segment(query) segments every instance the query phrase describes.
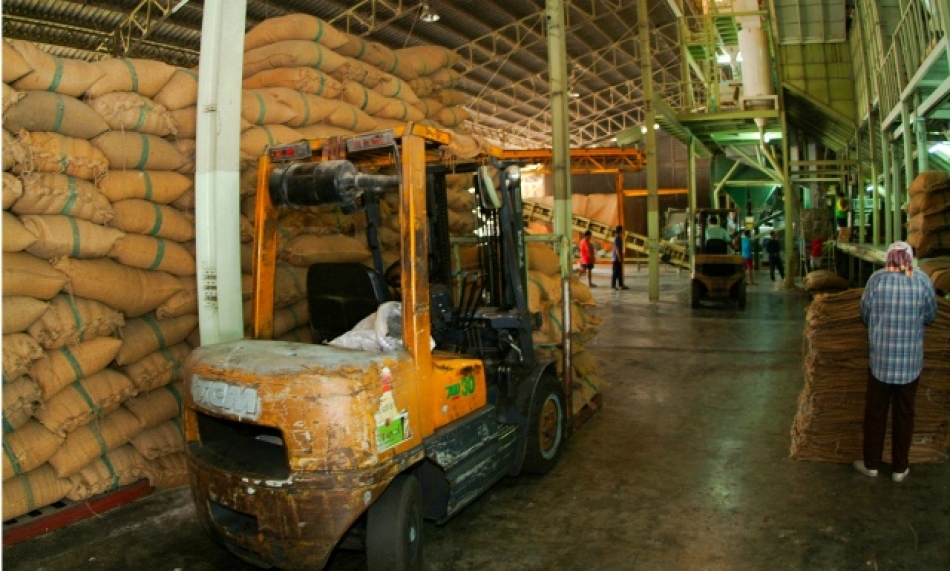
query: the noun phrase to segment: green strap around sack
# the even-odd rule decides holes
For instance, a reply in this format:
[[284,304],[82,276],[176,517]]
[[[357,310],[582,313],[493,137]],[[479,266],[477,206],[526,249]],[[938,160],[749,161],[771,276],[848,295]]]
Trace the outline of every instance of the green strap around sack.
[[139,133],[142,145],[142,154],[139,162],[134,168],[139,170],[144,169],[148,162],[150,153],[150,144],[148,136],[143,133]]
[[60,211],[60,214],[70,214],[78,198],[77,178],[67,174],[67,199]]
[[125,59],[120,60],[125,64],[129,71],[131,82],[131,87],[129,91],[137,93],[139,88],[139,84],[137,72],[134,66],[129,59]]
[[161,266],[165,254],[166,246],[165,240],[160,238],[156,238],[157,242],[156,254],[154,259],[148,268],[151,270],[157,270]]
[[168,346],[165,338],[160,328],[152,315],[146,315],[143,319],[144,323],[150,328],[158,340],[160,348],[165,348]]

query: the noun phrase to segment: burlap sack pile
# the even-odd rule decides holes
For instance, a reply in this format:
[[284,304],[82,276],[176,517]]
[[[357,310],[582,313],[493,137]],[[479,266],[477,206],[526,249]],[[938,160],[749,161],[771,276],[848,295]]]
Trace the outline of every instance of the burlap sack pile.
[[[792,425],[791,457],[797,459],[836,462],[852,462],[862,456],[862,426],[868,371],[868,347],[867,328],[860,318],[860,298],[864,289],[853,289],[837,294],[820,294],[814,299],[807,312],[805,336],[805,384],[798,401],[798,410]],[[915,426],[910,458],[911,463],[940,462],[946,460],[949,452],[948,427],[950,423],[950,301],[939,297],[937,319],[925,328],[924,351],[924,368],[921,374],[916,401]],[[884,447],[884,461],[890,462],[890,437],[889,432]]]
[[908,222],[908,242],[915,248],[915,254],[919,259],[950,253],[950,175],[941,171],[929,171],[919,174],[908,189],[909,200],[904,209],[910,218]]
[[197,305],[169,309],[165,306],[195,281],[195,260],[184,244],[194,239],[194,219],[169,205],[193,188],[193,177],[175,172],[187,163],[174,144],[178,123],[155,97],[177,72],[161,62],[113,59],[93,63],[56,58],[27,42],[5,40],[3,44],[4,110],[3,366],[4,520],[15,518],[66,497],[79,501],[148,476],[146,459],[128,443],[146,428],[123,405],[129,399],[180,379],[180,365],[191,349],[181,342],[197,327]]
[[938,295],[950,295],[950,256],[945,256],[928,259],[920,263],[920,267],[931,279],[937,291]]

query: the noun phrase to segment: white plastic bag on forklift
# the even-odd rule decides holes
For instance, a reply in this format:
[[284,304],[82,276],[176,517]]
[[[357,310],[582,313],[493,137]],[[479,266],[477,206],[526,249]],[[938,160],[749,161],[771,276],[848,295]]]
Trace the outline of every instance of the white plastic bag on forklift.
[[[368,351],[391,351],[403,348],[401,302],[383,302],[376,311],[362,320],[349,331],[329,342],[330,346]],[[434,339],[430,339],[431,348],[435,347]]]

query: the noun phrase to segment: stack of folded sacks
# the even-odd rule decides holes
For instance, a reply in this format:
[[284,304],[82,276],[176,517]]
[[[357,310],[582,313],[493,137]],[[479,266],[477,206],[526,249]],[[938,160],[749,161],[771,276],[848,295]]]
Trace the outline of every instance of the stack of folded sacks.
[[908,189],[909,200],[904,209],[910,218],[908,224],[908,241],[915,250],[915,254],[919,259],[950,253],[950,178],[947,173],[940,171],[929,171],[919,174]]
[[185,341],[196,329],[195,265],[189,246],[194,237],[194,219],[168,206],[192,188],[192,177],[175,171],[187,163],[173,143],[177,125],[164,107],[153,100],[176,71],[157,61],[111,59],[93,63],[56,58],[26,41],[3,42],[4,163],[3,346],[4,376],[4,521],[68,497],[77,501],[147,477],[157,485],[184,483],[183,440],[180,427],[180,365],[192,349]]
[[[868,345],[867,328],[860,317],[860,299],[864,289],[853,289],[842,293],[818,295],[809,307],[806,319],[805,379],[792,429],[791,458],[836,462],[850,462],[861,457],[863,415],[868,369]],[[920,377],[915,415],[915,429],[910,454],[911,463],[944,462],[948,456],[948,427],[950,423],[950,346],[946,343],[950,335],[950,300],[938,299],[938,315],[935,321],[925,328],[924,351],[924,368]],[[884,459],[889,462],[890,444],[884,443]]]

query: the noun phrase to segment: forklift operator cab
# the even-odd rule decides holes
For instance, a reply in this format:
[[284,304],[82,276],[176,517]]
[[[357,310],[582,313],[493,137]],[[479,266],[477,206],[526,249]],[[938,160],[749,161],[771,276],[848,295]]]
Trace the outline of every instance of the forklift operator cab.
[[734,244],[729,241],[712,237],[707,238],[707,230],[711,225],[711,219],[726,220],[729,215],[737,216],[736,209],[698,209],[696,215],[696,253],[691,260],[692,271],[690,293],[690,303],[692,308],[699,308],[703,300],[734,302],[739,309],[744,309],[746,305],[745,273],[742,256],[733,252]]
[[[396,571],[422,568],[422,518],[444,523],[505,475],[548,472],[555,464],[570,427],[570,409],[554,363],[535,359],[525,285],[526,267],[520,191],[506,176],[491,184],[487,163],[503,170],[509,166],[487,155],[453,165],[453,172],[477,172],[482,227],[477,234],[478,278],[461,288],[451,270],[445,175],[451,171],[438,160],[439,147],[448,143],[448,134],[412,124],[406,128],[338,140],[315,141],[276,148],[260,159],[254,252],[254,313],[249,338],[196,348],[186,364],[185,427],[191,486],[201,524],[215,541],[248,563],[289,569],[321,569],[337,545],[365,548],[369,571]],[[307,288],[313,345],[272,340],[278,209],[335,203],[367,210],[367,241],[374,254],[373,268],[358,264],[316,264],[308,269]],[[394,297],[394,289],[401,295],[403,350],[361,351],[325,345]],[[398,279],[383,267],[375,232],[379,193],[399,186],[401,243]],[[381,168],[394,168],[397,174],[376,174]]]

